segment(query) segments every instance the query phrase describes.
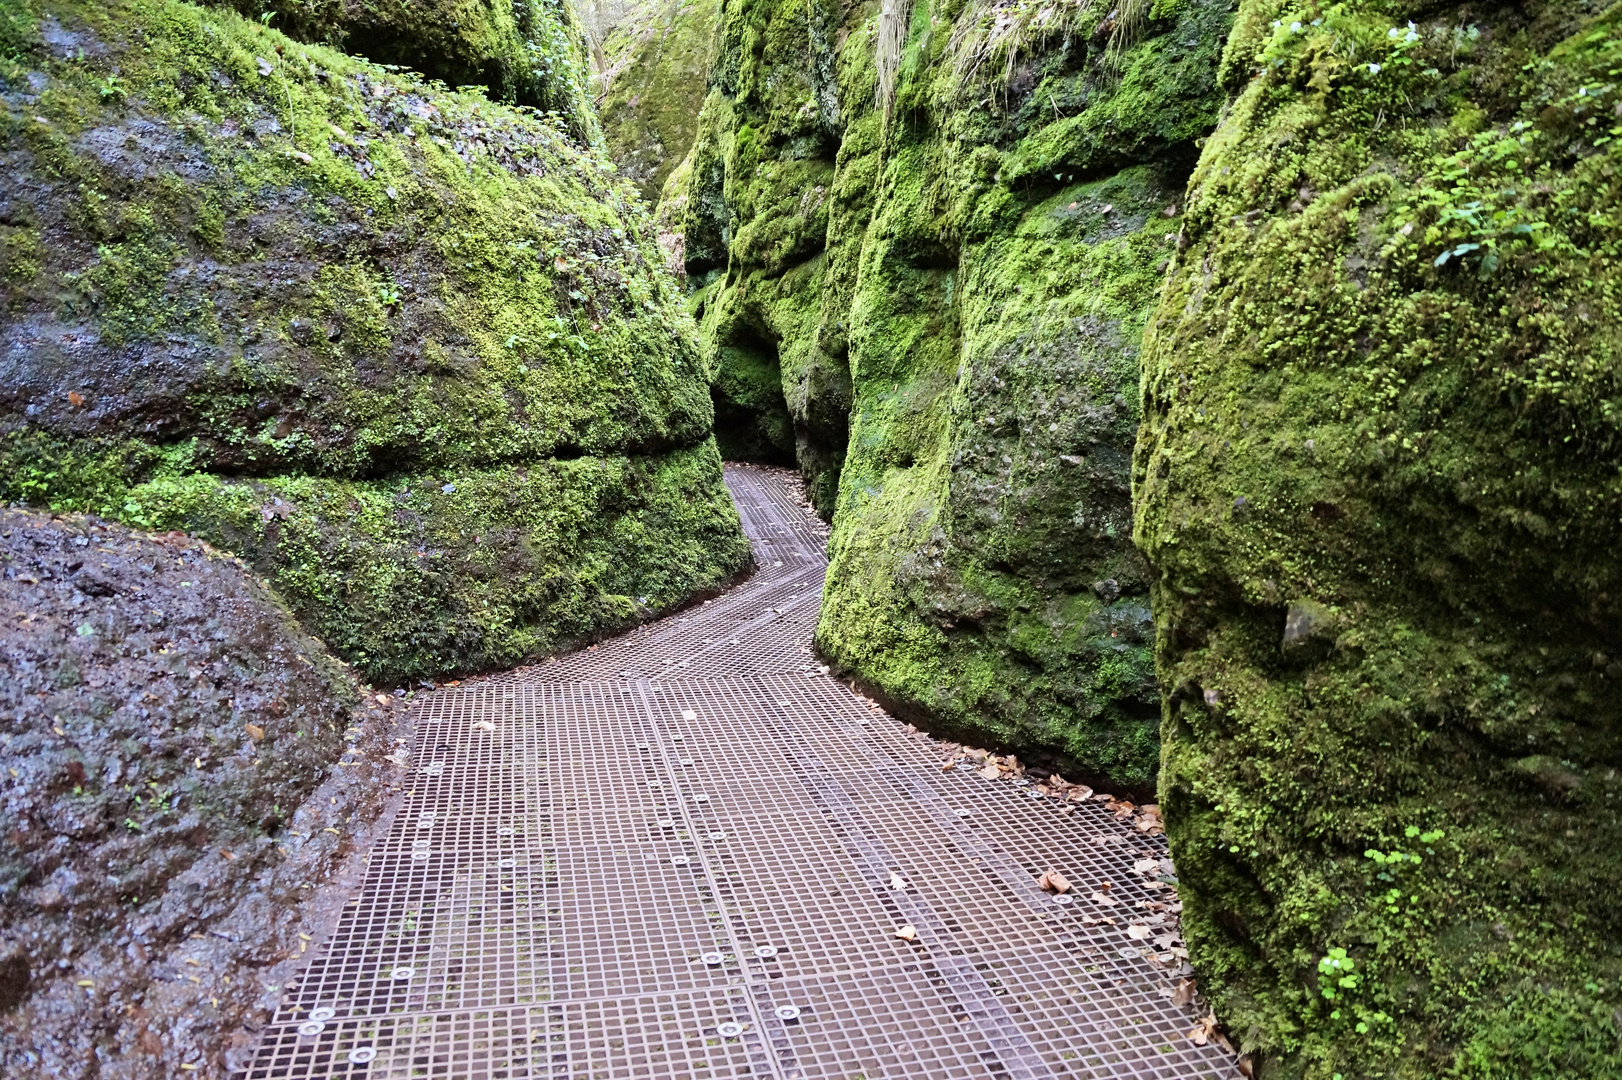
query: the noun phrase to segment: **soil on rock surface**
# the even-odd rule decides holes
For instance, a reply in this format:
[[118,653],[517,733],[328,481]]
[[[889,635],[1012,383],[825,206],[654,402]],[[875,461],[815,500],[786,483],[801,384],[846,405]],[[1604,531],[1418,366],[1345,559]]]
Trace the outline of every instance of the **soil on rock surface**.
[[91,517],[53,517],[0,509],[0,959],[0,1073],[66,1078],[171,1076],[224,1074],[309,941],[318,914],[305,904],[315,885],[353,867],[397,768],[393,742],[399,697],[367,696],[347,669],[301,629],[278,599],[234,558],[181,534],[144,534]]

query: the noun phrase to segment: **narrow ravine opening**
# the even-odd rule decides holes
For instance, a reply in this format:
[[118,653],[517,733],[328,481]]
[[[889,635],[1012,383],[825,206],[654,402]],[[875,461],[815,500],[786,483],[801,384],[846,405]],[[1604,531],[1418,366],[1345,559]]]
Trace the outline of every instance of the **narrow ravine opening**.
[[723,459],[785,468],[796,465],[794,424],[783,393],[779,354],[776,342],[747,327],[740,327],[719,347],[711,393],[715,408],[715,436]]

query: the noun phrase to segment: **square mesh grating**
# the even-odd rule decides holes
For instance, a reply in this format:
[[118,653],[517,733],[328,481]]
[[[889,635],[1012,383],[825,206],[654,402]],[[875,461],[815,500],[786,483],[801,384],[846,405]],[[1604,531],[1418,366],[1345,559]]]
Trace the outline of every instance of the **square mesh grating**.
[[[928,743],[823,673],[809,650],[825,571],[825,534],[788,473],[729,465],[726,474],[760,569],[727,595],[586,651],[423,697],[416,716],[411,780],[387,833],[370,854],[366,879],[267,1026],[247,1077],[310,1077],[1010,1077],[1237,1077],[1228,1056],[1186,1038],[1195,1017],[1166,998],[1174,974],[1127,927],[1168,922],[1159,884],[1132,865],[1165,856],[1163,840],[1143,837],[1090,802],[1065,811],[1010,784],[942,770]],[[1055,867],[1077,884],[1075,903],[1057,904],[1033,880]],[[903,923],[918,931],[912,943],[894,936]]]

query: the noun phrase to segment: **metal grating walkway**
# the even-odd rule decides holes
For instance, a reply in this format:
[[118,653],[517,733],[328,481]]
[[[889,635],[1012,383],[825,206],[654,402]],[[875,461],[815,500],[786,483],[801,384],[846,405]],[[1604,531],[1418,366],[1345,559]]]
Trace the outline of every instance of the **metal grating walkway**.
[[[1228,1055],[1187,1038],[1196,1017],[1170,1001],[1173,955],[1129,934],[1129,923],[1164,898],[1164,885],[1143,869],[1166,851],[1090,802],[1063,814],[1051,800],[942,766],[930,744],[821,671],[809,650],[825,570],[824,535],[788,473],[729,465],[726,476],[762,569],[719,599],[585,652],[427,696],[418,707],[411,788],[388,833],[370,857],[366,881],[266,1029],[248,1077],[566,1078],[1219,1077],[1238,1076]],[[1056,867],[1077,885],[1058,901],[1035,878]]]

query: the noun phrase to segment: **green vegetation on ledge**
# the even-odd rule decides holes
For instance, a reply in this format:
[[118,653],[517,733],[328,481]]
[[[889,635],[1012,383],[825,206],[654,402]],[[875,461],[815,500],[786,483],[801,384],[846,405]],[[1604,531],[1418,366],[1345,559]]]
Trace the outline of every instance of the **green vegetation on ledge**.
[[1622,550],[1617,543],[1621,509],[1622,133],[1622,11],[1601,2],[1423,5],[1374,0],[1318,5],[1246,0],[1224,66],[1235,99],[1194,174],[1177,262],[1145,344],[1144,428],[1136,462],[1137,540],[1154,568],[1159,671],[1167,708],[1161,792],[1200,986],[1265,1080],[1367,1077],[1544,1080],[1622,1076]]
[[302,41],[322,43],[377,62],[407,68],[454,87],[484,87],[493,99],[552,112],[576,136],[590,140],[598,135],[596,116],[587,87],[585,37],[570,0],[322,0],[214,0]]
[[233,14],[162,0],[66,1],[9,7],[0,28],[5,170],[0,186],[0,366],[0,498],[104,514],[144,527],[187,530],[244,555],[321,638],[370,677],[395,680],[509,664],[624,625],[725,581],[749,558],[710,437],[712,407],[692,327],[645,213],[606,160],[580,147],[560,121],[427,86],[319,46],[305,46]]

